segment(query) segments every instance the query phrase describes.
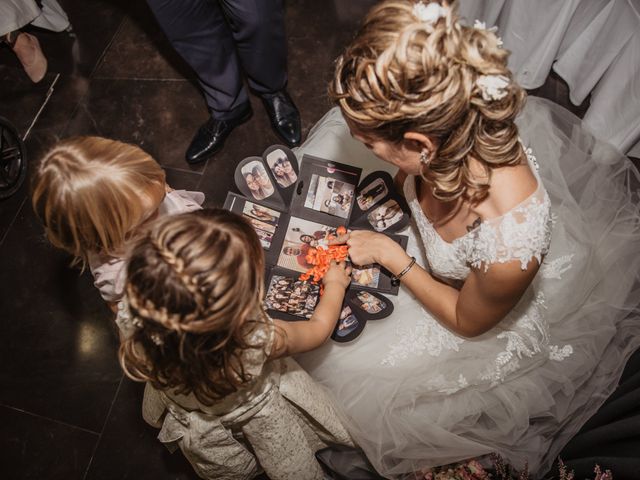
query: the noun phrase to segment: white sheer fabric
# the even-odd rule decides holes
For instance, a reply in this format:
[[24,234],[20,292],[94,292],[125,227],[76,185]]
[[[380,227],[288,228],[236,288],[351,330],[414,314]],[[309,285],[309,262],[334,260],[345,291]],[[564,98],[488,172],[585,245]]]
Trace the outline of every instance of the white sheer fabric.
[[0,36],[1,36],[19,29],[31,23],[35,26],[46,29],[58,32],[66,29],[70,25],[69,20],[65,12],[56,0],[42,0],[42,8],[33,0],[2,0],[0,3]]
[[[391,318],[369,323],[360,338],[349,344],[330,343],[298,358],[301,365],[330,390],[351,419],[351,431],[381,474],[393,477],[427,466],[442,464],[497,451],[518,467],[528,461],[536,479],[546,471],[562,447],[614,389],[627,357],[640,345],[638,273],[640,269],[640,215],[635,194],[630,193],[628,181],[638,181],[638,173],[624,157],[586,133],[577,118],[544,100],[530,98],[519,123],[523,144],[531,147],[530,164],[539,164],[539,189],[512,211],[450,244],[439,237],[417,206],[411,177],[404,188],[416,223],[408,229],[410,254],[433,273],[454,284],[465,279],[471,264],[485,265],[508,259],[527,260],[547,254],[539,274],[514,310],[495,328],[476,339],[463,339],[443,327],[403,288],[393,301],[395,309]],[[351,138],[338,110],[332,110],[314,128],[297,155],[307,153],[376,169],[385,165]]]
[[571,102],[579,106],[591,93],[591,104],[584,118],[584,124],[599,137],[632,156],[640,156],[640,84],[636,80],[640,75],[640,0],[540,0],[533,2],[526,0],[495,1],[487,0],[460,0],[460,14],[472,24],[474,19],[485,21],[488,26],[497,26],[506,48],[512,52],[508,63],[519,83],[526,88],[533,89],[541,86],[552,68],[569,84]]

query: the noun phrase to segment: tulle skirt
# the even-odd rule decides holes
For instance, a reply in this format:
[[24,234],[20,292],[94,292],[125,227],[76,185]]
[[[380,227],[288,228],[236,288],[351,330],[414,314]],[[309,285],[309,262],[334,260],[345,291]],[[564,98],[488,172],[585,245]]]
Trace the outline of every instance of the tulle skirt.
[[[496,452],[520,469],[527,463],[533,479],[544,476],[561,449],[615,389],[628,356],[640,346],[640,217],[638,191],[640,184],[638,172],[628,159],[584,130],[578,118],[546,100],[530,97],[518,123],[523,144],[532,148],[540,166],[539,173],[551,199],[556,220],[549,252],[535,285],[544,295],[544,314],[549,325],[549,347],[545,355],[514,370],[500,383],[479,380],[467,382],[465,372],[477,371],[477,364],[486,361],[482,351],[493,350],[496,339],[485,335],[480,341],[464,340],[443,329],[404,288],[392,299],[395,308],[392,317],[368,323],[360,338],[348,344],[328,343],[319,349],[297,357],[300,364],[333,395],[348,417],[350,431],[381,475],[394,478],[417,470]],[[352,138],[338,110],[333,109],[314,128],[297,155],[307,153],[363,167],[365,171],[394,169],[377,158]],[[425,264],[419,235],[412,226],[404,233],[409,236],[409,252]],[[460,375],[460,385],[446,385],[440,380]]]

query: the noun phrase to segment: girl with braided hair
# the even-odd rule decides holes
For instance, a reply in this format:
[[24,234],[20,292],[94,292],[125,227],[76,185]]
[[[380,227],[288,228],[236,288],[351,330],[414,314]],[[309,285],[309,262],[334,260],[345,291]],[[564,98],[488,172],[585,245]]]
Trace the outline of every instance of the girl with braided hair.
[[527,461],[534,479],[544,475],[563,446],[614,389],[629,355],[640,346],[639,283],[640,261],[640,215],[638,209],[638,173],[630,161],[583,129],[580,120],[561,108],[540,99],[528,98],[507,67],[508,52],[492,29],[458,18],[455,5],[445,1],[385,0],[371,9],[354,40],[337,61],[330,94],[339,105],[317,124],[298,153],[349,162],[369,170],[397,171],[396,181],[411,208],[413,223],[408,229],[409,245],[406,251],[384,234],[358,230],[345,237],[354,265],[380,264],[402,282],[391,318],[370,324],[359,338],[357,348],[344,349],[330,344],[297,359],[312,376],[329,387],[351,419],[351,432],[381,475],[394,478],[426,468],[496,452],[520,469]]
[[86,136],[66,139],[58,142],[45,153],[34,175],[32,193],[33,208],[44,225],[47,237],[56,247],[64,249],[74,256],[74,262],[90,268],[95,284],[104,300],[114,307],[122,296],[125,276],[124,259],[129,243],[146,223],[156,217],[200,209],[204,199],[203,193],[171,190],[166,183],[164,171],[152,157],[137,146],[99,137]]
[[323,280],[325,291],[309,321],[287,322],[269,319],[262,305],[264,277],[264,253],[255,231],[245,219],[231,212],[207,209],[157,220],[135,245],[129,259],[125,298],[128,305],[119,312],[122,321],[133,325],[132,335],[121,342],[120,361],[129,378],[151,384],[155,389],[145,399],[145,419],[161,427],[159,439],[171,449],[180,448],[200,477],[210,479],[251,479],[263,469],[271,479],[320,480],[324,477],[313,453],[328,444],[353,445],[327,395],[289,356],[316,348],[328,339],[338,319],[346,288],[350,280],[348,267],[334,263]]

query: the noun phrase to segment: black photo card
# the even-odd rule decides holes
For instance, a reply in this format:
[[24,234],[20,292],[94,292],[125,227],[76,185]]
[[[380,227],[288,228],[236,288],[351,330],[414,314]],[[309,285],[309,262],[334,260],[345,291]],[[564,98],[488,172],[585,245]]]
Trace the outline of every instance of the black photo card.
[[391,301],[377,292],[354,289],[350,289],[346,294],[347,302],[356,315],[367,320],[375,320],[385,318],[391,315],[394,307]]
[[410,209],[405,199],[395,191],[391,175],[386,172],[372,172],[361,183],[356,193],[356,200],[350,224],[358,228],[371,229],[378,232],[393,233],[403,230],[408,225],[410,217]]
[[331,339],[339,343],[344,343],[352,341],[361,334],[366,324],[366,318],[356,315],[351,306],[345,301],[335,328],[331,336]]
[[276,182],[268,171],[268,168],[260,157],[248,157],[240,162],[237,167],[235,173],[235,183],[238,188],[246,198],[270,207],[281,210],[285,210],[287,206],[283,197],[277,186]]

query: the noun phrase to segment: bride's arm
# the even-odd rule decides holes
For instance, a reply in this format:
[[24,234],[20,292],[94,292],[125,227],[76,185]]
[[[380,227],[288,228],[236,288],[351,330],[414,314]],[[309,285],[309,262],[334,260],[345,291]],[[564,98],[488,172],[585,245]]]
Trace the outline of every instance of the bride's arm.
[[[539,267],[538,262],[534,259],[522,271],[520,260],[493,265],[485,272],[483,268],[472,270],[460,291],[436,279],[425,270],[416,264],[402,277],[402,282],[416,297],[418,301],[449,329],[465,337],[473,337],[483,334],[499,323],[515,306],[535,276]],[[412,260],[397,243],[383,235],[365,231],[352,232],[348,241],[352,261],[357,264],[378,263],[394,274],[400,274]]]

